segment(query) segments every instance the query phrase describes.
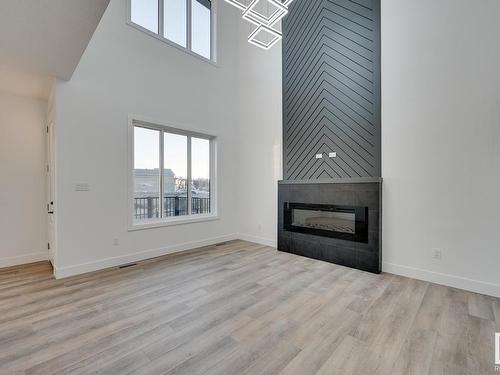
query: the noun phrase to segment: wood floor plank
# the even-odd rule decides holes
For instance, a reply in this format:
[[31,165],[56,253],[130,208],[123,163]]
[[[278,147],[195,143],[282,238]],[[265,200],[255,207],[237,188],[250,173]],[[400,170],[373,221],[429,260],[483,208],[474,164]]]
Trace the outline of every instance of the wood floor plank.
[[88,367],[92,368],[101,364],[105,364],[123,355],[125,355],[143,347],[147,344],[160,340],[172,333],[173,329],[168,324],[169,321],[185,313],[189,308],[182,304],[164,305],[157,315],[154,310],[149,311],[147,320],[138,325],[134,325],[118,331],[113,331],[94,340],[90,340],[69,351],[64,351],[56,356],[33,367],[27,370],[27,373],[34,374],[55,373],[60,371],[62,373],[83,373],[87,372]]
[[[168,325],[169,316],[162,316],[162,317],[134,329],[119,332],[83,346],[28,370],[26,374],[42,374],[51,372],[58,375],[68,374],[75,375],[83,375],[96,372],[106,371],[115,367],[122,367],[122,361],[129,361],[129,356],[133,356],[138,355],[145,364],[150,362],[149,358],[141,349],[149,343],[158,341],[171,334],[173,329]],[[131,371],[137,367],[129,366],[127,371]]]
[[249,318],[239,314],[235,314],[232,318],[227,319],[201,332],[190,332],[189,339],[185,335],[179,336],[183,338],[178,343],[168,346],[173,341],[158,343],[143,349],[152,362],[144,367],[131,372],[131,374],[164,374],[178,368],[188,361],[192,364],[192,357],[203,358],[212,353],[216,352],[219,346],[224,346],[223,351],[228,350],[238,344],[230,336],[231,332],[248,322]]
[[[150,361],[146,354],[140,350],[131,353],[121,358],[117,361],[112,362],[107,364],[106,366],[101,367],[96,371],[101,375],[110,375],[130,373],[130,372],[148,365]],[[84,372],[89,374],[89,368]]]
[[493,306],[493,300],[489,297],[482,295],[471,293],[468,296],[468,300],[469,314],[475,317],[488,320],[495,321]]
[[468,311],[467,293],[455,289],[447,288],[442,306],[442,316],[437,329],[437,336],[430,367],[429,373],[434,374],[445,373],[451,369],[467,369],[467,333],[466,329],[470,317]]
[[323,330],[316,332],[315,337],[311,338],[310,342],[279,374],[283,375],[290,374],[316,374],[341,343],[353,326],[359,323],[360,318],[359,314],[347,311],[344,312],[338,316],[338,320],[335,324],[331,324]]
[[496,331],[499,332],[500,332],[500,300],[494,300],[493,303],[494,311],[496,326]]
[[27,369],[52,359],[64,353],[72,351],[90,342],[94,342],[102,338],[138,325],[149,319],[153,318],[157,315],[164,315],[170,308],[160,304],[159,306],[148,309],[139,313],[124,317],[105,325],[100,325],[96,328],[79,331],[61,341],[55,341],[50,337],[46,337],[44,343],[43,338],[36,340],[33,346],[25,345],[21,346],[17,345],[12,348],[15,350],[5,350],[0,359],[0,364],[7,363],[9,369]]
[[267,350],[263,351],[262,355],[252,360],[252,364],[242,372],[233,372],[233,368],[224,369],[219,372],[214,372],[213,374],[235,373],[239,373],[242,375],[251,375],[255,374],[266,375],[278,374],[300,353],[300,349],[290,344],[286,341],[281,341],[277,344],[273,345]]
[[[297,323],[289,320],[282,319],[269,324],[266,330],[247,337],[243,340],[237,340],[238,344],[234,351],[223,359],[212,366],[204,369],[204,374],[225,374],[262,373],[277,372],[286,366],[291,359],[297,355],[300,350],[289,343],[287,339],[288,335],[296,328]],[[231,337],[236,338],[233,333]],[[261,366],[265,363],[266,367]]]
[[467,364],[466,368],[472,372],[478,374],[486,374],[492,372],[495,355],[495,351],[494,334],[491,333],[495,331],[495,323],[490,320],[479,318],[475,316],[469,316],[468,324],[465,328],[467,332]]
[[438,329],[443,311],[443,304],[446,288],[438,285],[429,285],[413,323],[399,354],[392,372],[396,373],[413,374],[428,374],[431,363],[437,338]]
[[413,324],[427,288],[428,284],[423,282],[407,279],[403,286],[402,292],[399,296],[397,301],[387,316],[379,322],[377,326],[371,328],[376,334],[365,342],[369,345],[365,358],[359,365],[356,371],[359,374],[386,374],[393,373],[393,368],[397,360],[402,347]]
[[0,374],[33,375],[142,374],[250,375],[259,374],[335,375],[364,374],[472,375],[493,373],[493,333],[500,330],[500,300],[494,298],[388,274],[375,275],[274,250],[268,247],[243,241],[231,241],[226,243],[144,261],[126,269],[112,268],[61,280],[53,279],[51,266],[46,262],[0,269]]
[[362,358],[367,349],[367,345],[351,336],[347,335],[341,342],[337,348],[319,370],[315,375],[347,375],[354,374],[360,358]]

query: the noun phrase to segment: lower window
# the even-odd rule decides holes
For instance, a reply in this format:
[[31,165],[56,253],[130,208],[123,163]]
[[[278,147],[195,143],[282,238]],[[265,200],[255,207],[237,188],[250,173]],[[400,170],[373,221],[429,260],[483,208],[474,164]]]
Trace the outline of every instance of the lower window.
[[214,208],[212,199],[214,180],[214,137],[207,135],[186,131],[165,126],[133,121],[133,208],[132,217],[134,224],[153,222],[166,222],[199,217],[213,214]]

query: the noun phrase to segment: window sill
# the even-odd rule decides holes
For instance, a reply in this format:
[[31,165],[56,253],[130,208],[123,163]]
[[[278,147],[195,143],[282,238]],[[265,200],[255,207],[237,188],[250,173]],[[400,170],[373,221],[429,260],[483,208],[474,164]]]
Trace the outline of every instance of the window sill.
[[190,50],[169,40],[168,39],[145,28],[129,20],[127,21],[127,25],[148,35],[172,47],[176,48],[176,49],[194,57],[215,67],[218,66],[215,60],[209,59]]
[[193,215],[190,217],[176,218],[172,219],[154,220],[146,220],[142,222],[133,223],[129,227],[128,231],[137,231],[165,227],[195,223],[207,222],[212,221],[216,221],[220,218],[216,215]]

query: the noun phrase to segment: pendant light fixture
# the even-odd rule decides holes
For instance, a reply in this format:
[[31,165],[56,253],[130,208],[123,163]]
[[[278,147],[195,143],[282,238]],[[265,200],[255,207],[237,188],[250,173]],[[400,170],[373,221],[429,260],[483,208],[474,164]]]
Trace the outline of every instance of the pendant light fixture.
[[[270,49],[273,46],[282,38],[282,34],[275,26],[288,14],[288,7],[293,0],[251,0],[247,6],[243,1],[245,0],[225,0],[225,1],[241,10],[243,19],[256,26],[248,38],[249,43],[266,50]],[[256,9],[265,3],[267,3],[267,14],[264,14]],[[261,39],[263,35],[269,40],[265,41]],[[272,12],[268,11],[272,7]]]

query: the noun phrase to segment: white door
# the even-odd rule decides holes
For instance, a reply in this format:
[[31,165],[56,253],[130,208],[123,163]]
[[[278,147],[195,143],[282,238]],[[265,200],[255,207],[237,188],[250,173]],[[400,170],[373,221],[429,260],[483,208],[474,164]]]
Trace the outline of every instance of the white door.
[[48,241],[49,259],[54,266],[55,246],[55,204],[54,197],[55,199],[54,188],[54,150],[53,129],[53,125],[51,122],[47,127],[47,164],[46,168],[47,176],[46,174],[47,186],[47,203]]

